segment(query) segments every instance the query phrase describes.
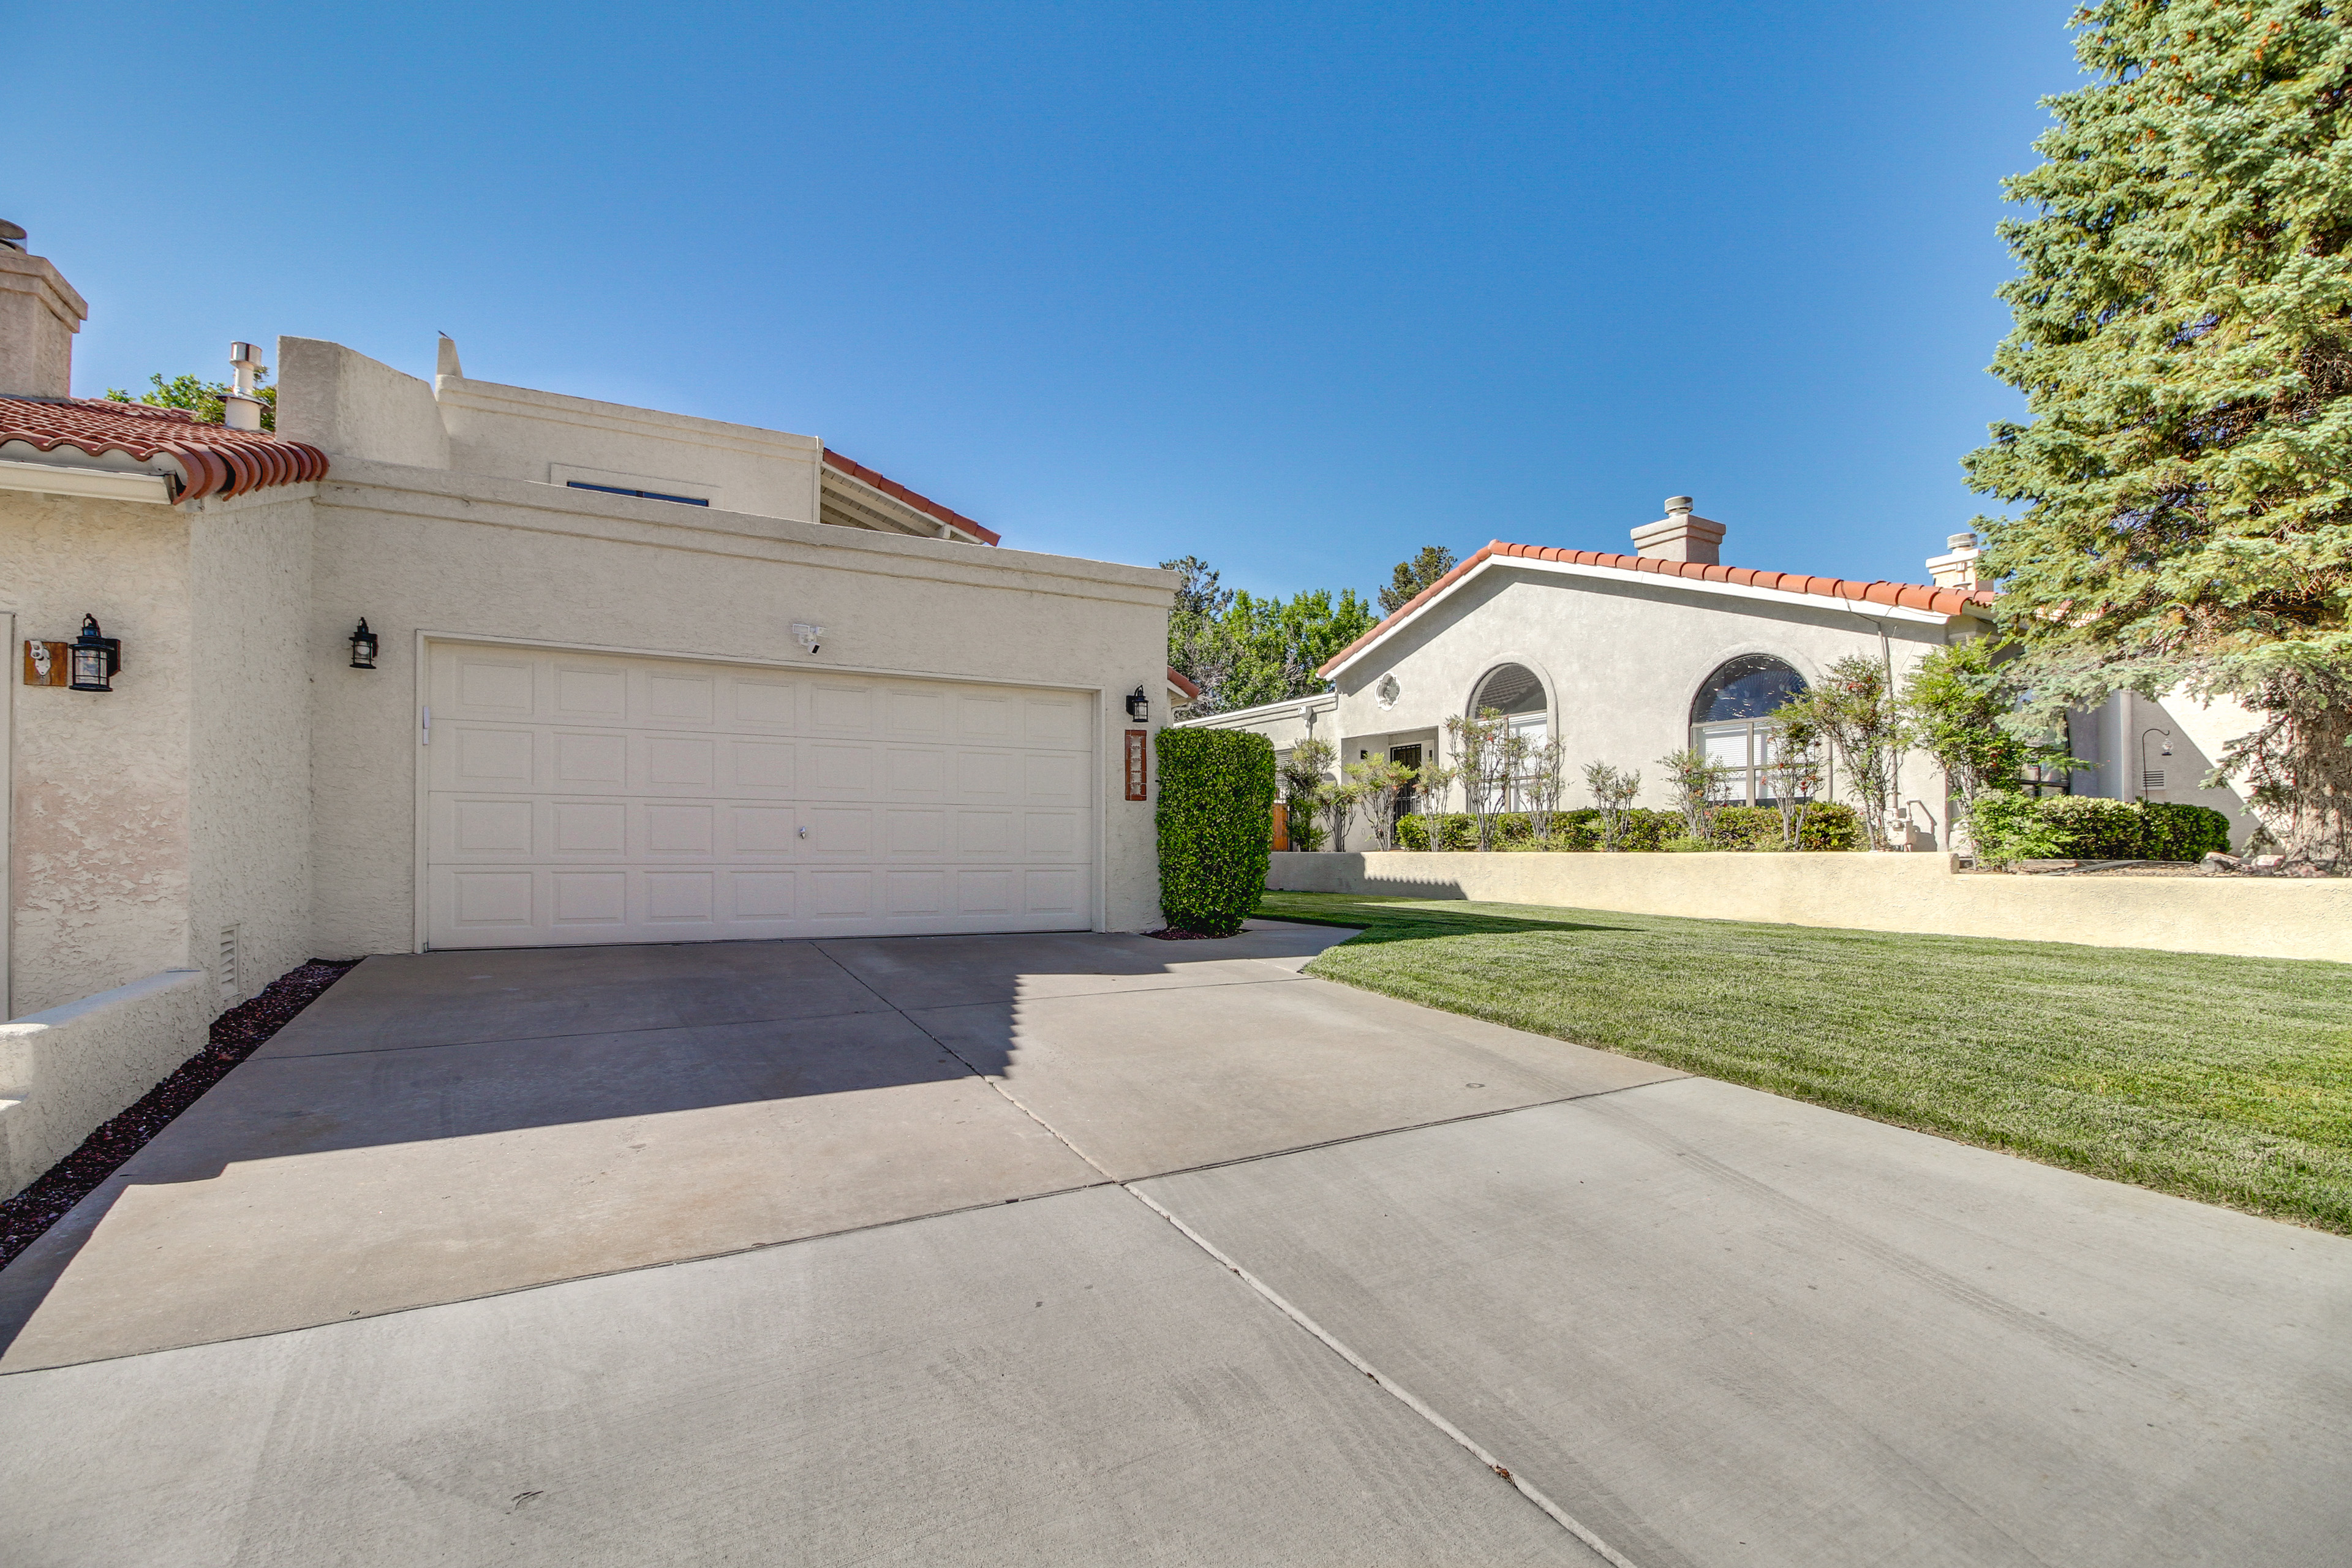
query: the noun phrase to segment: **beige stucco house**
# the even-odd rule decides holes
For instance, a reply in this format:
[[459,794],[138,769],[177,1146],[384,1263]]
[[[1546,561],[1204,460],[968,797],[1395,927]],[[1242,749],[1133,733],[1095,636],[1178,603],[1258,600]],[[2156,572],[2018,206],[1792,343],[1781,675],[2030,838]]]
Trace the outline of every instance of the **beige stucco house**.
[[[1157,916],[1153,807],[1127,788],[1126,736],[1170,712],[1164,632],[1173,578],[1161,571],[1006,549],[993,531],[803,437],[472,379],[446,339],[430,384],[327,341],[279,338],[275,434],[235,395],[228,426],[70,395],[70,344],[88,307],[47,260],[0,245],[0,626],[17,647],[72,643],[87,615],[121,650],[110,691],[10,680],[5,974],[10,1019],[0,1043],[0,1176],[12,1192],[199,1045],[210,1017],[306,959],[449,948],[864,934],[1143,928]],[[372,661],[353,649],[362,620],[375,641]]]
[[[1632,530],[1634,554],[1491,542],[1322,667],[1329,692],[1184,721],[1264,732],[1282,754],[1310,734],[1332,745],[1343,764],[1382,755],[1412,765],[1446,759],[1443,729],[1447,716],[1498,710],[1532,740],[1560,739],[1568,760],[1569,805],[1591,804],[1577,775],[1593,761],[1643,773],[1643,805],[1665,806],[1669,795],[1658,757],[1697,746],[1730,765],[1733,801],[1760,802],[1773,708],[1850,654],[1881,662],[1899,685],[1928,651],[1990,630],[1992,595],[1976,584],[1976,541],[1958,534],[1927,565],[1930,583],[1865,582],[1725,566],[1719,559],[1726,526],[1695,514],[1690,497],[1671,497],[1664,518]],[[2236,793],[2200,785],[2227,740],[2247,727],[2242,712],[2122,694],[2070,721],[2072,754],[2094,764],[2070,781],[2075,793],[2195,802],[2226,811],[2242,833],[2252,826]],[[1912,849],[1951,848],[1954,836],[1948,785],[1932,760],[1916,752],[1900,759],[1895,793]]]

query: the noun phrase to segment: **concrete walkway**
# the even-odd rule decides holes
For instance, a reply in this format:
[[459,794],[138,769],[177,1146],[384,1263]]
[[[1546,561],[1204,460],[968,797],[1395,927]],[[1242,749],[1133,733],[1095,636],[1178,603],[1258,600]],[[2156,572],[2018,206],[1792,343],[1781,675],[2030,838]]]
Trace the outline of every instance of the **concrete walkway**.
[[1342,933],[1267,924],[1221,944],[1103,936],[955,938],[443,954],[369,960],[214,1090],[0,1278],[0,1559],[13,1564],[1278,1563],[1968,1564],[2340,1563],[2352,1531],[2352,1243],[2029,1163],[1304,978],[1300,964]]

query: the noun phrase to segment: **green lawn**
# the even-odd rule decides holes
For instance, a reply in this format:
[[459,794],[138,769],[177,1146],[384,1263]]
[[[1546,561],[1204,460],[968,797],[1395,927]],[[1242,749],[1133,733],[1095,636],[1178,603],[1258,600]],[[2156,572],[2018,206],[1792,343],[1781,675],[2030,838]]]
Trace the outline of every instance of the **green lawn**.
[[2113,1178],[2352,1235],[2352,965],[1693,920],[1518,905],[1267,892],[1258,912],[1267,918],[1360,925],[1363,933],[1314,960],[1309,974]]

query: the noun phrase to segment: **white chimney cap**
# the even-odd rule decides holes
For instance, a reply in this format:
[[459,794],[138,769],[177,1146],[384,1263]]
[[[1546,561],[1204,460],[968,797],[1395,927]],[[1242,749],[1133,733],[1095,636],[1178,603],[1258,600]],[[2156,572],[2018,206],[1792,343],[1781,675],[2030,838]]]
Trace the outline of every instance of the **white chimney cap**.
[[261,362],[261,352],[255,344],[242,342],[233,342],[231,345],[230,359],[231,365],[258,365]]
[[1687,512],[1693,510],[1695,500],[1691,496],[1670,496],[1664,500],[1664,508],[1667,512],[1672,513],[1679,511]]

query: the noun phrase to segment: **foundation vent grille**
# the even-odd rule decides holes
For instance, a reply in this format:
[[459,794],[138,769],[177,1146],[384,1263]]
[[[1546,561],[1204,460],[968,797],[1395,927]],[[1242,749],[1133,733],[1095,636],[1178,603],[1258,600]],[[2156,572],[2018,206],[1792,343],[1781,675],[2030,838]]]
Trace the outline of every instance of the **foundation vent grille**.
[[234,925],[220,931],[215,974],[220,1005],[224,1007],[233,1006],[244,999],[239,951],[240,928]]

